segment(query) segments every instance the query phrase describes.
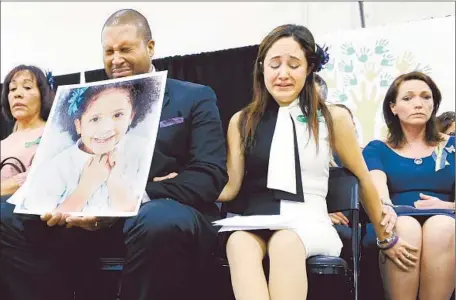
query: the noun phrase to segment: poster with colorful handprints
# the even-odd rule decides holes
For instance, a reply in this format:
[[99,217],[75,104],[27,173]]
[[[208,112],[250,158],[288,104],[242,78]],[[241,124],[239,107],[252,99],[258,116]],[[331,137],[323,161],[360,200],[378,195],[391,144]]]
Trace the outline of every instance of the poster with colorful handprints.
[[381,139],[385,137],[387,130],[383,120],[382,105],[385,93],[394,79],[401,74],[417,70],[428,74],[435,81],[442,93],[442,101],[438,113],[455,110],[455,16],[443,18],[427,20],[387,26],[332,33],[315,37],[318,43],[329,47],[330,61],[320,73],[328,85],[328,101],[334,103],[341,103],[350,108],[353,112],[360,142],[363,146],[373,139]]

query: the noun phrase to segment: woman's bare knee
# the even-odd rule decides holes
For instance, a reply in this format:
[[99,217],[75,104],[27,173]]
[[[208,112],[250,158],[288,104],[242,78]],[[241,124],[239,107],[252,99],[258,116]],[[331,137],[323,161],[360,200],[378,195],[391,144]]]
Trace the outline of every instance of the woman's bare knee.
[[415,218],[408,216],[402,216],[398,217],[395,225],[395,229],[399,236],[405,240],[412,245],[420,249],[422,244],[422,228],[419,222]]
[[[408,216],[402,216],[398,217],[395,225],[395,229],[398,235],[408,243],[415,247],[419,250],[415,255],[418,259],[419,262],[420,260],[422,245],[422,228],[419,222],[415,218]],[[397,272],[398,274],[402,274],[402,272],[393,262],[388,260],[386,255],[380,251],[379,256],[379,263],[381,272]],[[396,283],[392,283],[393,285]]]
[[271,300],[284,299],[306,299],[307,293],[306,253],[304,246],[298,234],[290,230],[281,230],[274,233],[270,239],[268,245],[268,250],[270,261],[269,288]]
[[281,253],[288,253],[292,249],[297,249],[301,250],[305,252],[305,248],[299,236],[296,232],[289,230],[281,230],[274,233],[271,237],[268,243],[268,253],[273,254],[274,252]]
[[451,217],[443,215],[437,215],[432,217],[431,217],[424,223],[423,228],[423,244],[427,247],[431,247],[440,251],[454,249],[455,245],[455,219]]
[[266,252],[266,243],[262,238],[258,236],[253,233],[245,231],[237,231],[232,233],[228,239],[226,247],[227,255],[229,257],[233,255],[239,254],[244,256],[249,254],[254,256],[258,255],[259,257],[263,258]]
[[[419,281],[419,264],[417,261],[417,266],[411,269],[407,272],[402,271],[393,261],[389,260],[383,252],[380,252],[379,257],[379,265],[384,286],[385,298],[394,300],[399,299],[409,299],[407,300],[416,299],[418,291]],[[398,235],[406,241],[406,242],[419,249],[419,253],[413,254],[420,260],[422,241],[422,228],[419,222],[415,218],[408,216],[402,216],[397,219],[395,226],[395,229]]]
[[454,253],[455,249],[455,221],[452,217],[441,215],[430,217],[423,225],[423,247],[421,267],[419,295],[421,299],[448,299],[454,289],[455,271],[454,267],[455,259]]

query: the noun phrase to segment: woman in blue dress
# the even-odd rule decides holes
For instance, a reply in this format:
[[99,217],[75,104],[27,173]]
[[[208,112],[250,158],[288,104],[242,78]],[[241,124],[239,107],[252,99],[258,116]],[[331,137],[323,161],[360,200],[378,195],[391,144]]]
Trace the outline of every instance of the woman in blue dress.
[[394,230],[419,249],[419,267],[407,272],[398,269],[399,261],[394,262],[380,253],[380,269],[387,299],[416,300],[418,295],[420,299],[449,299],[454,289],[455,275],[455,207],[454,196],[455,174],[455,138],[439,132],[436,121],[436,114],[441,101],[441,93],[432,79],[421,72],[412,72],[400,76],[394,81],[385,96],[383,104],[383,113],[389,132],[386,141],[375,140],[369,143],[362,152],[383,202],[385,215],[384,221],[388,230]]

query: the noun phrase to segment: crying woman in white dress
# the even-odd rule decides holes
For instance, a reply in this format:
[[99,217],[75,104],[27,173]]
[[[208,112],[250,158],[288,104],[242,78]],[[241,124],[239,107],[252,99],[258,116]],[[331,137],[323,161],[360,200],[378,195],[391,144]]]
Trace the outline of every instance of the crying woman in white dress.
[[[227,224],[221,229],[232,231],[227,243],[227,253],[234,293],[237,300],[279,300],[305,299],[307,294],[306,258],[319,254],[336,256],[340,254],[342,243],[328,215],[326,204],[330,160],[334,151],[338,154],[344,165],[358,177],[362,191],[364,206],[374,225],[379,239],[388,237],[381,225],[382,209],[379,197],[363,159],[350,116],[344,109],[337,107],[328,108],[315,89],[314,76],[328,60],[327,52],[316,44],[310,31],[303,26],[283,25],[273,30],[260,44],[254,70],[253,100],[251,104],[233,116],[228,127],[228,157],[227,162],[229,181],[219,197],[220,201],[236,200],[226,205],[236,207],[235,211],[245,216],[244,222],[224,221],[215,224]],[[409,248],[401,239],[395,246],[384,253],[393,258],[399,253]],[[262,261],[267,254],[270,261],[269,282],[265,278]],[[246,218],[255,218],[248,223]]]

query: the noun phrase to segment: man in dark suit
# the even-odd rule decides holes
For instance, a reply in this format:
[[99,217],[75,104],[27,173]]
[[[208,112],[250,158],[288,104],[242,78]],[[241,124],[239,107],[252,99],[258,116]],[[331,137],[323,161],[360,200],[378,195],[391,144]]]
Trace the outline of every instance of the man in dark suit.
[[[1,234],[1,280],[11,299],[73,299],[71,281],[75,279],[75,265],[83,262],[82,253],[90,253],[103,238],[114,239],[123,239],[126,246],[125,262],[122,277],[121,298],[128,300],[144,299],[162,300],[200,299],[193,292],[196,283],[201,283],[198,270],[211,255],[216,243],[216,231],[210,222],[218,217],[218,211],[215,202],[227,181],[225,140],[216,103],[216,96],[211,88],[197,84],[168,79],[166,84],[160,126],[146,190],[147,194],[137,216],[126,219],[106,219],[90,217],[66,217],[56,213],[49,213],[40,217],[14,215],[10,204],[2,207]],[[155,46],[147,20],[139,13],[133,10],[120,10],[109,17],[103,28],[102,35],[103,56],[106,74],[112,79],[155,71],[151,61]],[[171,172],[179,175],[166,177]]]

